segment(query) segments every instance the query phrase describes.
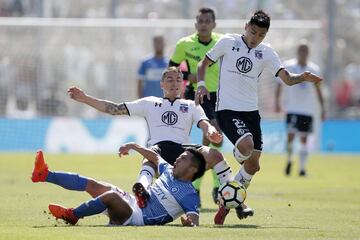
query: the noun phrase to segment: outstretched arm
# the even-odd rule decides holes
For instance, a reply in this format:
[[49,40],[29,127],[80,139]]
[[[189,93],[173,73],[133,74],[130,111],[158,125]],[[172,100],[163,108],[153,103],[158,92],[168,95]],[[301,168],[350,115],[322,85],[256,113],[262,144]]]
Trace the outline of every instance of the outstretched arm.
[[129,150],[134,150],[141,154],[144,158],[148,160],[157,166],[158,166],[160,156],[155,152],[152,150],[148,148],[143,147],[135,143],[127,143],[119,147],[119,157],[121,157],[123,155],[128,155]]
[[213,143],[219,143],[222,141],[223,137],[223,136],[214,126],[209,123],[210,122],[206,120],[202,120],[199,122],[199,126],[204,134],[205,134],[209,141]]
[[281,69],[278,75],[282,81],[286,84],[290,86],[293,85],[306,81],[316,83],[314,84],[318,83],[323,80],[322,78],[308,71],[305,72],[301,74],[296,74],[288,72],[286,69]]
[[99,111],[113,115],[129,115],[128,111],[124,103],[117,104],[110,101],[99,99],[86,94],[84,91],[79,88],[75,87],[70,87],[68,90],[68,94],[70,98],[82,103],[84,103],[98,110]]

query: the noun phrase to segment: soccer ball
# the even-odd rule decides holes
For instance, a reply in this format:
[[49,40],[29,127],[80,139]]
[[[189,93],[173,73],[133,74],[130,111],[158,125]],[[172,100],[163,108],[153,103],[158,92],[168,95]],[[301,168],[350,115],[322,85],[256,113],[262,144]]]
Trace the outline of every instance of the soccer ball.
[[235,208],[242,204],[245,201],[247,194],[246,190],[242,184],[236,181],[231,181],[220,185],[218,193],[219,197],[218,198],[221,205],[226,207],[229,208]]

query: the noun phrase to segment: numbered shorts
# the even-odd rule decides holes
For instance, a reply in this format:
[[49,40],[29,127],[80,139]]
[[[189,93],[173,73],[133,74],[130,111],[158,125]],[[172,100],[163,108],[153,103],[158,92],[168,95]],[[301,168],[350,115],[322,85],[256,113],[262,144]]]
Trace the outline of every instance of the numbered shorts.
[[221,130],[222,130],[225,135],[235,146],[240,140],[249,135],[252,135],[254,144],[254,150],[261,151],[263,147],[261,127],[260,126],[261,118],[258,111],[244,112],[238,111],[224,110],[216,112],[216,118]]
[[162,141],[150,147],[153,150],[157,153],[167,162],[172,165],[173,165],[177,158],[184,152],[187,147],[193,147],[197,149],[201,148],[202,146],[203,145],[193,144],[181,144],[170,141]]
[[303,115],[299,114],[288,113],[286,117],[286,123],[288,132],[292,133],[296,133],[298,132],[307,134],[312,133],[313,129],[313,120],[312,116],[307,115]]

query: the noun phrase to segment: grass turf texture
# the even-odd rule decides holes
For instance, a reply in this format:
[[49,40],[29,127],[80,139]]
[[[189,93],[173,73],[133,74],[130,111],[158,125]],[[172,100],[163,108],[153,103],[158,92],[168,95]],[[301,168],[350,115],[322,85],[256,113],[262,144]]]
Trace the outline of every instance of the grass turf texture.
[[[180,226],[180,219],[165,226],[127,227],[106,227],[107,217],[100,215],[81,219],[77,226],[69,226],[60,221],[56,222],[47,209],[48,203],[57,203],[74,208],[91,197],[84,192],[69,191],[48,183],[32,183],[30,179],[35,154],[0,154],[0,239],[111,239],[218,239],[358,239],[360,235],[360,173],[360,156],[342,155],[311,155],[309,165],[309,177],[299,178],[296,171],[289,177],[284,177],[284,156],[263,154],[261,161],[262,169],[256,176],[249,189],[247,203],[256,210],[254,217],[241,221],[237,219],[234,209],[229,213],[224,226],[213,226],[213,217],[217,208],[212,202],[210,194],[212,186],[210,172],[203,181],[201,194],[203,207],[200,218],[201,226],[197,228],[184,228]],[[131,189],[140,167],[140,156],[134,154],[120,159],[115,155],[55,155],[45,153],[45,158],[51,170],[71,171],[112,183],[127,191]],[[238,171],[239,165],[228,156],[234,171]],[[296,164],[293,170],[297,170]]]

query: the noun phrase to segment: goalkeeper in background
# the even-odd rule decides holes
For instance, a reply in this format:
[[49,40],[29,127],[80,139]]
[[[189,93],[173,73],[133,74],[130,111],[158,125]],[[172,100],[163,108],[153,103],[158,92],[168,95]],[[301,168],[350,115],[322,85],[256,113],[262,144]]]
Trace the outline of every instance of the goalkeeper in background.
[[[189,81],[188,82],[184,95],[184,98],[194,100],[194,90],[197,86],[196,83],[197,65],[201,59],[205,57],[206,52],[212,48],[222,35],[211,31],[216,27],[214,10],[207,8],[201,8],[197,13],[195,27],[198,32],[180,39],[176,45],[175,51],[170,59],[169,66],[178,66],[185,61],[187,65],[188,71],[184,73],[184,79]],[[215,106],[217,97],[216,93],[218,86],[218,78],[219,66],[215,63],[208,68],[205,80],[206,86],[210,93],[210,98],[205,98],[203,103],[201,105],[204,110],[206,115],[209,119],[211,124],[219,131],[221,131],[216,121],[215,114]],[[216,173],[212,171],[214,187],[213,188],[212,195],[214,203],[217,203],[219,183]],[[206,146],[210,146],[210,142],[203,134],[202,145]],[[194,183],[195,188],[200,191],[201,178]],[[216,147],[221,147],[222,141],[218,144],[212,144]]]

